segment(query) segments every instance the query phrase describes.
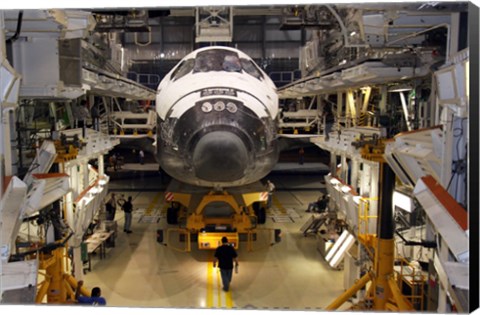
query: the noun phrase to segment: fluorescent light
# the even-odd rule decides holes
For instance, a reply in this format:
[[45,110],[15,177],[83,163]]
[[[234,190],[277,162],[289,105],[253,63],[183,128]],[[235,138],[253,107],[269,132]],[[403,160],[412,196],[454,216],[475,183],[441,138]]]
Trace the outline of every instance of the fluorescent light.
[[394,207],[393,209],[395,209],[395,207],[399,207],[401,209],[410,213],[412,212],[412,199],[408,196],[404,194],[394,190],[392,198],[392,203]]
[[347,237],[349,234],[350,233],[346,230],[344,230],[342,234],[341,234],[339,238],[334,244],[330,250],[325,257],[325,259],[329,262],[332,258],[338,249]]
[[347,193],[351,191],[351,187],[345,185],[341,187],[342,192]]
[[330,183],[334,185],[337,185],[341,183],[339,180],[333,177],[330,179]]
[[336,268],[340,262],[344,257],[346,252],[351,248],[355,241],[353,234],[349,234],[347,238],[343,243],[340,248],[329,263],[331,267]]
[[393,86],[388,89],[388,92],[402,92],[411,91],[413,89],[411,85],[405,84],[399,84],[394,86]]
[[353,200],[357,205],[360,204],[360,201],[362,197],[360,196],[353,196]]

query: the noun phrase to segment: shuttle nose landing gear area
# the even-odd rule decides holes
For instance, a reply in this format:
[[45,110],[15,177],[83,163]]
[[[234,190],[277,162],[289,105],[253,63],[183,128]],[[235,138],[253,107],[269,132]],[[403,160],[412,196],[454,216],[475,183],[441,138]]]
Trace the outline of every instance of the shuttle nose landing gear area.
[[266,200],[263,186],[259,182],[240,188],[231,188],[227,191],[223,190],[213,190],[187,185],[174,180],[167,189],[166,198],[171,204],[167,210],[167,223],[173,226],[165,230],[157,230],[157,241],[173,249],[187,252],[191,252],[191,242],[197,242],[199,250],[213,250],[220,246],[222,237],[226,235],[232,246],[239,249],[240,243],[244,243],[249,251],[256,250],[279,243],[281,230],[258,226],[265,224],[266,220],[265,206]]
[[214,131],[203,136],[198,142],[194,150],[193,157],[195,172],[196,176],[204,180],[222,182],[229,182],[241,179],[245,174],[248,164],[249,158],[247,150],[242,140],[236,135],[227,131]]

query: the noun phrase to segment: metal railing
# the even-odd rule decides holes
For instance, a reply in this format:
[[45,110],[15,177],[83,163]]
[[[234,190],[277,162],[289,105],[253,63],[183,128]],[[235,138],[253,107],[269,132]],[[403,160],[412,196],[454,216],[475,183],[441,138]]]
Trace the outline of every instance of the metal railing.
[[370,228],[369,224],[370,220],[378,218],[378,215],[369,215],[370,204],[370,200],[377,200],[377,198],[367,198],[363,197],[359,199],[358,210],[358,237],[359,241],[363,244],[366,250],[370,257],[374,257],[373,246],[373,242],[377,234],[370,233]]

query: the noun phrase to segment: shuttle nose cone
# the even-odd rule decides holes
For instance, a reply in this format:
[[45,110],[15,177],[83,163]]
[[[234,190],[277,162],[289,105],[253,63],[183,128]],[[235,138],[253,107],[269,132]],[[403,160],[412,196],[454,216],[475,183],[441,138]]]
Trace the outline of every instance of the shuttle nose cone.
[[238,136],[233,133],[226,131],[213,131],[203,136],[196,145],[193,154],[193,163],[195,171],[197,177],[205,180],[212,181],[227,182],[237,180],[243,177],[248,164],[248,153],[244,143]]

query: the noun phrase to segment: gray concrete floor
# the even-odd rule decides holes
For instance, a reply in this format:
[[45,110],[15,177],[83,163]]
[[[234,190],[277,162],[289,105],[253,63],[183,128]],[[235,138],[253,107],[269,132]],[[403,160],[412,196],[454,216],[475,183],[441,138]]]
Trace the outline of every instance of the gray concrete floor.
[[[166,207],[163,198],[165,184],[157,176],[132,170],[130,175],[112,177],[109,189],[118,193],[133,196],[134,216],[132,227],[133,234],[123,233],[124,218],[122,211],[117,211],[118,235],[115,248],[108,248],[105,260],[95,256],[92,260],[92,271],[85,274],[86,287],[100,286],[109,306],[126,307],[147,307],[162,308],[262,310],[320,311],[343,292],[343,271],[330,268],[317,250],[317,241],[314,235],[304,236],[300,229],[311,214],[305,212],[309,202],[315,200],[324,188],[322,181],[325,165],[280,165],[284,170],[274,172],[268,176],[278,187],[273,200],[273,207],[268,213],[265,227],[282,229],[282,241],[274,246],[268,246],[267,236],[260,233],[253,251],[248,251],[243,241],[238,251],[240,264],[239,273],[234,275],[230,292],[226,293],[221,290],[219,270],[212,268],[213,251],[198,250],[194,245],[191,252],[181,252],[170,246],[165,246],[156,242],[156,230],[167,228],[165,213]],[[284,171],[293,167],[302,169],[293,172]]]

